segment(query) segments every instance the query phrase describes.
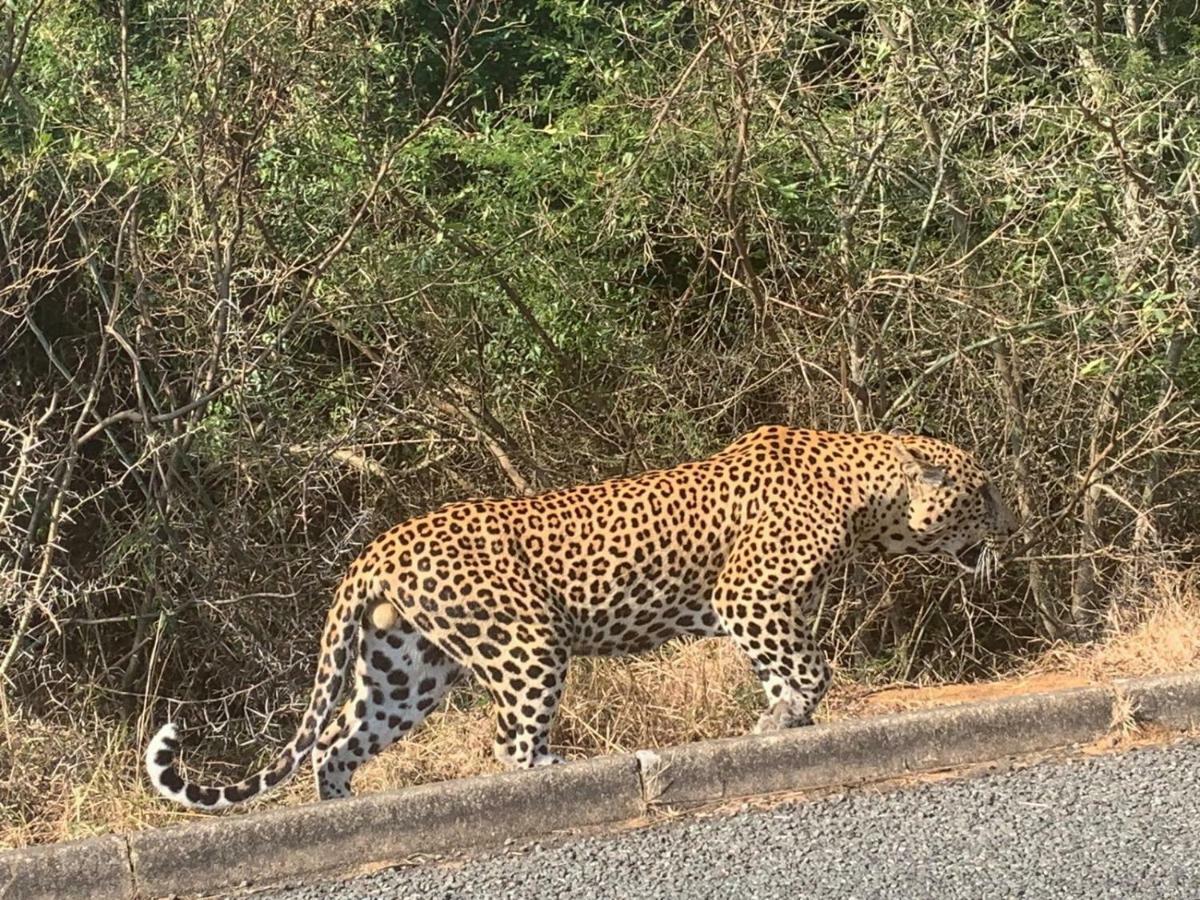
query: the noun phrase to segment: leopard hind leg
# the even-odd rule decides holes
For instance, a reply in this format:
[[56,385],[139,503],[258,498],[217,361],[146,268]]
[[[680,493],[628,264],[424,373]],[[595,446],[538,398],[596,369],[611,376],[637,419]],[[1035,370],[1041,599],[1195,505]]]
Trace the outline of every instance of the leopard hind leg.
[[360,634],[353,689],[338,713],[318,740],[313,756],[313,767],[319,798],[327,799],[351,796],[351,782],[356,771],[391,744],[409,735],[437,706],[465,670],[422,635],[413,625],[396,615],[393,607],[377,605],[370,610]]

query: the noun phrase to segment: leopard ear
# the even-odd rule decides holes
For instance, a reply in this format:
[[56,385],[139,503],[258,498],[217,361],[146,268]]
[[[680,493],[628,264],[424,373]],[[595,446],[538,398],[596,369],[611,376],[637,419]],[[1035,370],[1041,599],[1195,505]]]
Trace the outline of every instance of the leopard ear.
[[895,437],[904,437],[911,436],[912,432],[900,426],[895,426],[889,430],[888,435]]
[[921,459],[900,441],[896,441],[893,446],[893,451],[900,463],[902,473],[909,482],[929,487],[940,487],[944,485],[947,473],[945,469]]

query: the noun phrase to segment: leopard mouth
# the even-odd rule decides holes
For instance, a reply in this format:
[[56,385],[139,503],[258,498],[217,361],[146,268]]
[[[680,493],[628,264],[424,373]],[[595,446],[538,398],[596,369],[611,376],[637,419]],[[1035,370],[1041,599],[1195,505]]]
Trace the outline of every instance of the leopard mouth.
[[980,564],[984,550],[984,542],[978,542],[961,549],[953,552],[953,558],[960,566],[968,571],[975,572],[979,570]]

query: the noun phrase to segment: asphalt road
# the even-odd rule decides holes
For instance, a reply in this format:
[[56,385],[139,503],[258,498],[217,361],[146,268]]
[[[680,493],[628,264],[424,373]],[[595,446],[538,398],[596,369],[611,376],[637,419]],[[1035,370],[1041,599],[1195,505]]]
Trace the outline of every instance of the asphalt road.
[[935,783],[885,793],[869,790],[717,818],[689,819],[653,828],[478,858],[462,864],[394,870],[347,882],[263,894],[273,900],[321,898],[639,898],[895,898],[1200,898],[1200,743],[1190,742],[1111,755],[1041,764],[1013,772]]

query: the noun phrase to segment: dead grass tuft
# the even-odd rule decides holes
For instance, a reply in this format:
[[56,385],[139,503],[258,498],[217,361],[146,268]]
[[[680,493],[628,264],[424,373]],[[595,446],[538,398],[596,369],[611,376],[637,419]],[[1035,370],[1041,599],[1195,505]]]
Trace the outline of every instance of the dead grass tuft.
[[132,792],[126,775],[130,758],[137,756],[129,729],[118,723],[98,719],[66,724],[50,723],[9,710],[3,721],[3,739],[0,743],[0,847],[29,845],[91,835],[116,828],[138,827],[144,812],[154,815],[145,792]]
[[1200,565],[1185,569],[1161,568],[1151,574],[1141,597],[1133,597],[1110,614],[1106,636],[1101,640],[1082,645],[1058,645],[1047,652],[1033,667],[1035,671],[1069,672],[1092,681],[1122,677],[1145,676],[1200,669]]
[[708,639],[688,643],[629,660],[600,659],[586,660],[570,677],[557,739],[568,755],[625,752],[742,733],[754,723],[760,703],[757,683],[744,656],[728,641]]

